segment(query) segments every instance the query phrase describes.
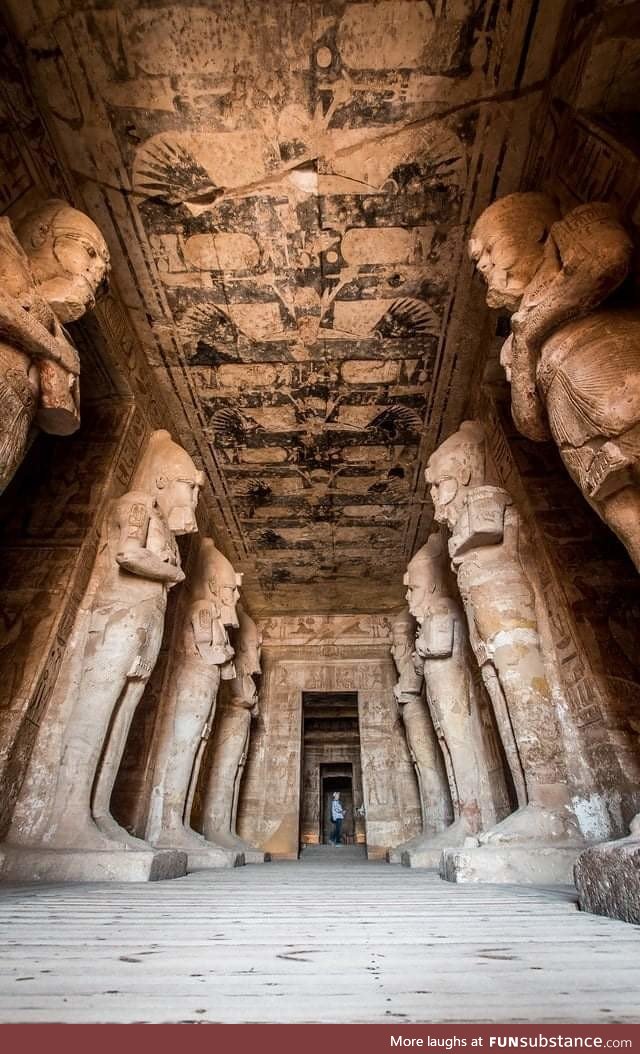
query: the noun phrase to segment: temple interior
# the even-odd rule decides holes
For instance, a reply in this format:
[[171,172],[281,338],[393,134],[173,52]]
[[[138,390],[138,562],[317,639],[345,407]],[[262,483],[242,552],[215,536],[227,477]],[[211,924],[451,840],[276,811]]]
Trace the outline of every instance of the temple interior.
[[[640,980],[640,417],[640,2],[632,0],[158,0],[4,0],[0,90],[0,943],[9,952],[0,972],[0,1021],[365,1020],[535,1020],[640,1021],[631,993]],[[112,935],[91,972],[78,946],[96,949],[106,926]]]

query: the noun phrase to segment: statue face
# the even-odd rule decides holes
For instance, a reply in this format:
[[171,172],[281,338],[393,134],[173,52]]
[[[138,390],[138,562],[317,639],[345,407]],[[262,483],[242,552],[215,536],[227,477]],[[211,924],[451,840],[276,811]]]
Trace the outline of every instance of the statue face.
[[220,578],[218,582],[218,597],[221,609],[221,616],[223,623],[227,626],[234,628],[239,628],[239,620],[236,608],[240,598],[240,594],[239,587],[242,580],[242,576],[235,573],[232,569],[227,571],[225,568],[225,572]]
[[192,480],[181,478],[169,481],[158,488],[157,501],[167,520],[169,527],[173,534],[180,535],[194,533],[198,530],[195,513],[198,502],[200,487],[200,482],[198,478]]
[[532,260],[531,246],[520,246],[515,244],[513,239],[500,233],[496,238],[483,241],[474,239],[470,240],[470,251],[477,269],[487,283],[486,305],[493,308],[505,308],[510,311],[516,311],[526,288],[532,279],[541,261],[542,255],[539,247]]
[[455,525],[463,505],[466,489],[456,477],[451,474],[451,468],[431,458],[426,471],[426,479],[430,487],[430,494],[434,507],[434,517],[437,523],[446,524],[451,530]]
[[109,252],[101,233],[88,216],[63,202],[51,201],[28,217],[17,232],[28,256],[41,293],[62,322],[74,321],[93,308],[99,295],[106,290],[109,267]]

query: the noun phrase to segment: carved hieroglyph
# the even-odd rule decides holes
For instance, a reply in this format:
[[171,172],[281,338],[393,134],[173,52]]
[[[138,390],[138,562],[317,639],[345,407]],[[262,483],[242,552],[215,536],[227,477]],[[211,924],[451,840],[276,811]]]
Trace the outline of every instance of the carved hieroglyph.
[[205,837],[220,845],[241,851],[247,863],[264,862],[265,853],[250,846],[236,834],[237,809],[241,783],[249,747],[252,718],[258,714],[258,694],[253,675],[260,675],[262,636],[256,624],[239,605],[239,628],[235,636],[236,651],[234,663],[236,676],[229,684],[228,694],[217,716],[210,771],[203,803],[203,829]]
[[580,844],[581,838],[570,802],[566,763],[558,718],[547,673],[531,577],[533,573],[524,524],[508,492],[487,482],[484,430],[479,422],[469,420],[430,457],[426,474],[434,504],[436,521],[447,526],[451,533],[449,547],[469,625],[471,645],[482,670],[516,785],[523,783],[526,800],[516,812],[480,837],[482,844],[533,842],[564,845]]
[[631,263],[633,244],[609,204],[598,202],[579,206],[561,218],[552,201],[543,194],[512,194],[490,205],[477,222],[470,238],[470,255],[488,283],[487,304],[512,311],[512,333],[502,349],[501,359],[511,385],[513,418],[519,430],[533,441],[553,437],[570,474],[594,508],[625,545],[636,566],[640,570],[640,311],[598,308],[626,277]]
[[393,619],[392,628],[393,642],[391,652],[399,677],[394,689],[394,695],[402,715],[409,749],[415,768],[419,789],[423,822],[423,829],[421,837],[434,835],[448,826],[452,818],[451,801],[445,773],[443,759],[424,698],[422,673],[417,670],[414,660],[415,634],[415,620],[406,607]]
[[87,216],[60,200],[52,199],[27,215],[14,231],[8,217],[0,217],[0,493],[7,486],[23,458],[31,426],[35,423],[46,432],[58,435],[69,435],[79,427],[79,358],[61,323],[77,320],[95,304],[96,296],[106,283],[109,267],[109,256],[106,244],[98,228]]
[[[32,770],[50,772],[44,783],[36,779],[37,793],[31,802],[21,801],[20,822],[11,829],[9,842],[29,848],[75,850],[80,858],[94,851],[151,850],[147,843],[132,837],[110,816],[109,805],[113,785],[135,709],[154,666],[161,643],[168,589],[184,579],[174,535],[196,532],[195,511],[203,478],[186,452],[163,430],[152,433],[127,493],[110,503],[104,521],[96,561],[78,620],[73,659],[76,672],[66,689],[74,696],[63,733],[60,760],[40,755],[50,741],[45,735],[36,745],[31,762]],[[43,864],[42,874],[54,875],[56,865],[50,861]]]
[[475,659],[469,646],[467,625],[448,562],[446,547],[440,533],[435,533],[415,555],[409,565],[405,579],[409,609],[420,627],[415,648],[423,666],[427,700],[434,724],[439,736],[449,777],[456,818],[452,826],[439,836],[425,840],[420,848],[461,844],[467,836],[476,834],[491,827],[509,813],[509,801],[499,751],[493,736],[481,688],[474,676]]
[[235,672],[232,660],[234,652],[227,635],[227,627],[237,625],[236,605],[241,578],[210,538],[202,538],[188,583],[188,595],[174,642],[157,746],[150,810],[146,833],[147,839],[156,847],[180,849],[189,853],[189,869],[201,866],[234,866],[238,855],[211,844],[190,827],[190,814],[204,749],[211,730],[220,680],[233,678]]

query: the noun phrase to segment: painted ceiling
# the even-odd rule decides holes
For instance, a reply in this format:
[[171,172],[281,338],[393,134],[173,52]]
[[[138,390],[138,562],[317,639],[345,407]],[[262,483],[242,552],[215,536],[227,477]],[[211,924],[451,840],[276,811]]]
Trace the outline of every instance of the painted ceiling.
[[[486,316],[480,284],[473,280],[463,247],[470,222],[497,192],[514,188],[526,154],[531,117],[539,103],[555,23],[552,6],[508,0],[277,0],[214,0],[202,5],[69,0],[11,2],[9,6],[24,42],[49,125],[85,205],[111,244],[116,285],[174,413],[180,438],[206,468],[214,532],[245,579],[245,598],[251,612],[386,610],[401,602],[403,567],[428,528],[430,511],[422,476],[427,454],[461,417],[483,338]],[[541,40],[532,9],[543,9],[547,39]]]

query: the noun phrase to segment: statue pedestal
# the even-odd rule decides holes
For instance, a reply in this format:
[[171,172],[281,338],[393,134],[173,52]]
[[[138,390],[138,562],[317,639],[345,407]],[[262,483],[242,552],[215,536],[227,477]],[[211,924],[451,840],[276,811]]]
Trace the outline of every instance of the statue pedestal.
[[449,848],[442,850],[440,862],[440,875],[444,880],[458,883],[473,882],[517,884],[558,884],[573,885],[573,869],[577,856],[585,850],[583,846],[568,847],[532,844]]
[[6,845],[0,848],[0,876],[3,881],[72,882],[141,882],[165,880],[183,877],[187,870],[187,855],[183,852],[172,850],[138,850],[130,849],[112,850],[52,849],[23,847]]
[[189,850],[187,869],[189,873],[201,870],[217,868],[231,868],[246,864],[245,854],[241,851],[236,849],[227,849],[212,845],[199,849]]
[[438,869],[443,852],[442,846],[431,847],[424,845],[417,844],[414,846],[407,845],[403,850],[400,861],[403,866],[407,867],[429,869]]
[[580,908],[584,911],[606,916],[638,925],[640,921],[640,839],[636,833],[628,837],[594,846],[584,851],[578,856],[575,867],[575,884],[578,891]]

